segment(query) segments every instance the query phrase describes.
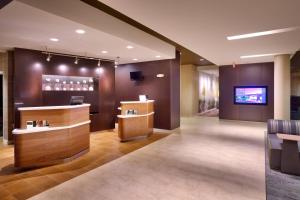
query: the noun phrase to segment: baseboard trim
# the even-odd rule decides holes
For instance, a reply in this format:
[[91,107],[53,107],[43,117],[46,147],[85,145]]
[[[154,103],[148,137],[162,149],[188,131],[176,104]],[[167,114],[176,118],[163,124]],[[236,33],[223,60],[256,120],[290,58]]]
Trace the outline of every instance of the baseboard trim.
[[3,144],[5,145],[9,145],[13,144],[13,141],[9,140],[3,138]]
[[155,133],[174,133],[174,130],[162,129],[154,128],[153,131]]

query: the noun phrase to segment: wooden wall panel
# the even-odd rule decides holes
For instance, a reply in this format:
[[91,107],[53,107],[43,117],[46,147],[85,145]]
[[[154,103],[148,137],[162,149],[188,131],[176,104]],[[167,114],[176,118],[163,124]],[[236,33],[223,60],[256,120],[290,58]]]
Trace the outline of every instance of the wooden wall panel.
[[[177,55],[176,59],[155,61],[136,63],[121,65],[117,68],[116,73],[116,111],[118,106],[120,106],[120,101],[137,101],[140,94],[147,94],[151,100],[155,100],[154,111],[155,111],[154,120],[154,128],[171,129],[179,127],[180,123],[180,53],[178,52],[175,54]],[[141,71],[145,78],[143,81],[137,82],[130,80],[130,71]],[[157,74],[163,74],[166,76],[162,78],[156,77]]]
[[[274,117],[274,63],[255,63],[253,64],[248,64],[238,65],[234,68],[231,66],[221,66],[219,70],[220,77],[219,78],[220,96],[219,103],[220,111],[219,115],[220,119],[242,120],[249,121],[266,121]],[[268,105],[234,105],[234,86],[268,86]]]
[[[100,74],[96,72],[98,60],[80,59],[78,65],[74,64],[74,58],[63,56],[52,56],[50,63],[46,61],[46,55],[41,53],[40,51],[16,48],[13,54],[14,65],[13,63],[14,97],[14,111],[15,109],[14,123],[16,128],[20,127],[20,118],[17,108],[27,106],[48,106],[69,104],[69,96],[73,94],[85,96],[87,102],[92,104],[91,111],[93,113],[91,126],[91,131],[105,130],[114,128],[115,104],[115,74],[114,63],[105,61],[101,62],[101,66],[104,72]],[[89,76],[98,79],[98,87],[96,92],[89,93],[85,92],[64,93],[60,92],[42,92],[42,74],[76,76]]]

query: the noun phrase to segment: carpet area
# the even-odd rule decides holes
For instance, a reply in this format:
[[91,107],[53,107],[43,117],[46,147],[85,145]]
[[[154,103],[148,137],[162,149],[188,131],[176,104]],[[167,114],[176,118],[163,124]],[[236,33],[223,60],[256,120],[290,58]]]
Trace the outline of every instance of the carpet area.
[[265,139],[266,149],[266,157],[266,186],[267,200],[300,200],[300,176],[296,176],[285,174],[275,170],[270,169],[269,164],[269,159],[267,149],[267,142]]

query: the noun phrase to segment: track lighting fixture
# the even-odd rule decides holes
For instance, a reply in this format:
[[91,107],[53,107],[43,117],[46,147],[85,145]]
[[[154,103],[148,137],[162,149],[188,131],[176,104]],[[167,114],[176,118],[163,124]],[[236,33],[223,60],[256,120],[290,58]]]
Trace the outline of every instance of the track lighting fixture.
[[98,61],[97,64],[98,67],[101,67],[102,61],[115,62],[115,65],[118,65],[119,61],[119,57],[118,57],[114,60],[109,59],[105,59],[93,57],[88,57],[87,55],[83,56],[67,54],[61,53],[49,52],[47,48],[46,47],[46,51],[44,51],[41,53],[46,55],[46,61],[49,62],[51,61],[52,57],[57,55],[58,56],[62,56],[69,57],[75,59],[74,62],[74,64],[78,64],[80,59],[85,59]]
[[115,68],[119,67],[118,66],[120,57],[118,57],[120,56],[116,57],[115,64]]
[[48,55],[46,59],[46,61],[50,62],[51,58],[51,54],[49,52]]
[[78,57],[75,57],[75,59],[74,63],[77,64],[78,64],[78,59],[79,61]]

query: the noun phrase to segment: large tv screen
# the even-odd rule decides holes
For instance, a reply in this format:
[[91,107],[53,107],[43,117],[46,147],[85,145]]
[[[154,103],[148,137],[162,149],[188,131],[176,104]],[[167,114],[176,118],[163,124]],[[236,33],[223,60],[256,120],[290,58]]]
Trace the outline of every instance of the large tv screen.
[[237,104],[241,104],[260,105],[267,105],[267,86],[235,86],[234,89],[234,103]]

